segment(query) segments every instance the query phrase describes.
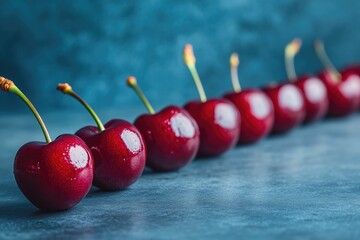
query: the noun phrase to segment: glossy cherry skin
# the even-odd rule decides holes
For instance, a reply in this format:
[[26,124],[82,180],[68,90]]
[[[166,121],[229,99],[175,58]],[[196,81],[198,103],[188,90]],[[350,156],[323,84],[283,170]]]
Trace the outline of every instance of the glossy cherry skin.
[[169,106],[155,114],[145,114],[138,117],[135,121],[134,125],[138,128],[144,139],[147,151],[147,158],[146,165],[156,171],[173,171],[183,167],[193,160],[198,150],[200,142],[200,134],[199,129],[195,121],[187,111],[175,106]]
[[281,134],[287,132],[291,130],[302,123],[303,119],[305,118],[306,110],[303,97],[298,87],[291,83],[286,82],[281,84],[270,85],[262,89],[268,96],[271,100],[273,104],[274,108],[274,116],[275,116],[273,128],[271,132],[273,134]]
[[126,121],[118,119],[114,119],[105,124],[105,130],[101,132],[96,126],[88,126],[78,130],[75,134],[85,141],[93,155],[95,164],[93,185],[104,190],[119,190],[127,188],[137,180],[141,175],[144,169],[146,160],[146,151],[143,139],[139,131],[133,125]]
[[339,117],[348,115],[352,113],[358,109],[360,102],[360,78],[358,74],[354,71],[346,71],[341,74],[340,82],[338,82],[332,78],[332,76],[329,72],[325,70],[319,74],[319,78],[323,81],[327,89],[329,101],[329,109],[327,115],[330,117]]
[[323,118],[326,114],[328,110],[329,105],[329,101],[326,87],[324,83],[318,78],[313,76],[303,76],[298,78],[294,83],[301,91],[304,99],[306,112],[304,123],[310,123]]
[[238,110],[241,116],[241,117],[239,144],[250,144],[256,142],[265,137],[266,137],[271,130],[273,126],[274,120],[274,112],[273,105],[271,101],[267,95],[263,92],[259,90],[255,89],[246,89],[237,93],[233,92],[225,94],[224,97],[232,102]]
[[225,99],[212,99],[205,102],[197,101],[188,102],[184,107],[196,121],[200,130],[200,145],[198,153],[198,157],[209,157],[221,154],[232,148],[237,143],[240,132],[240,125],[241,121],[239,112],[231,102]]
[[20,189],[30,202],[38,208],[44,210],[51,211],[66,210],[76,205],[83,199],[90,189],[93,181],[93,158],[86,144],[79,138],[74,135],[66,134],[60,136],[55,140],[49,143],[39,142],[31,142],[24,145],[20,148],[16,155],[14,165],[14,173],[16,181]]
[[[344,74],[348,75],[349,74],[354,73],[360,76],[360,64],[354,64],[350,66],[349,66],[343,70],[342,69],[342,74]],[[360,95],[359,97],[359,102],[360,102]],[[360,103],[359,103],[359,107],[360,107]]]

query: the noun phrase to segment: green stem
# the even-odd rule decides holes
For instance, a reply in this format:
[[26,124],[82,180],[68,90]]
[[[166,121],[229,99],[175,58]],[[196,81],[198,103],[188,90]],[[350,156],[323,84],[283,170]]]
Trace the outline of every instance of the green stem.
[[9,92],[11,92],[15,94],[21,98],[26,104],[30,109],[34,115],[38,122],[41,128],[45,138],[46,142],[49,143],[51,142],[51,139],[48,131],[41,117],[36,109],[27,97],[23,94],[21,90],[19,89],[14,85],[9,88]]
[[238,72],[237,67],[233,66],[231,66],[231,76],[232,84],[234,91],[235,92],[239,92],[241,91],[241,87],[238,75]]
[[155,112],[155,111],[150,103],[142,91],[138,86],[137,84],[129,84],[129,85],[136,93],[139,97],[141,101],[142,101],[144,105],[147,109],[150,114],[154,114]]
[[97,115],[91,107],[78,95],[72,90],[69,90],[65,92],[65,93],[71,96],[80,102],[88,111],[95,121],[100,131],[104,131],[105,129],[105,128],[101,121]]
[[297,80],[297,77],[294,64],[294,55],[291,55],[291,56],[285,53],[285,66],[287,75],[289,80],[292,82]]
[[325,49],[323,42],[318,40],[318,41],[315,42],[315,49],[318,56],[320,60],[325,67],[337,80],[341,78],[341,75],[337,70],[331,61],[326,52]]
[[187,66],[193,78],[197,89],[200,97],[201,102],[206,102],[207,100],[207,98],[203,87],[199,76],[196,68],[195,64],[188,64]]

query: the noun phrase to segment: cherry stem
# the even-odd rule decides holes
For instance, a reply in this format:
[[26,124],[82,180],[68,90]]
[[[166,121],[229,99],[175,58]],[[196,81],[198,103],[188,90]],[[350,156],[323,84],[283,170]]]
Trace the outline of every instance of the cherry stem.
[[155,112],[155,111],[150,103],[142,91],[137,84],[137,81],[135,77],[131,76],[127,78],[127,85],[133,89],[136,93],[147,109],[150,114],[154,114]]
[[231,76],[232,84],[234,91],[235,92],[239,92],[241,91],[241,87],[238,75],[238,72],[239,58],[237,53],[233,53],[230,58],[230,62]]
[[321,40],[316,40],[314,43],[314,47],[317,54],[320,60],[324,66],[330,73],[332,75],[338,80],[341,78],[341,75],[334,66],[327,54],[325,49],[324,44]]
[[188,44],[186,44],[184,48],[183,57],[185,65],[186,65],[190,72],[192,76],[199,94],[201,102],[206,102],[207,100],[207,98],[203,87],[199,76],[196,67],[196,59],[194,55],[192,45]]
[[41,128],[45,138],[47,144],[51,142],[51,138],[47,129],[40,115],[34,106],[26,96],[27,95],[23,94],[21,90],[17,88],[17,87],[12,81],[2,77],[0,77],[0,89],[7,92],[10,92],[16,95],[21,98],[30,109],[37,120]]
[[66,84],[59,84],[57,88],[57,90],[58,90],[74,98],[80,102],[87,110],[93,118],[95,121],[100,131],[104,131],[105,129],[104,125],[103,124],[96,113],[95,112],[80,96],[73,91],[71,86],[69,84],[65,83]]
[[300,39],[294,39],[294,40],[287,45],[286,45],[284,53],[285,59],[285,65],[286,71],[289,81],[291,81],[292,82],[297,80],[297,77],[295,69],[294,60],[295,57],[299,51],[301,47],[301,43],[302,44]]

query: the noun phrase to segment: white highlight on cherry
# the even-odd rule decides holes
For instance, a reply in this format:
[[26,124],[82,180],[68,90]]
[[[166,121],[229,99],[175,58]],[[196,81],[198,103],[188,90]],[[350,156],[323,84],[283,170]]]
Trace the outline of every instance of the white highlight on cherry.
[[349,78],[340,85],[340,90],[348,97],[355,97],[360,95],[360,79],[359,77],[355,75],[351,75]]
[[324,99],[326,94],[326,89],[323,83],[317,78],[310,78],[306,80],[304,84],[304,88],[307,99],[311,102],[315,103],[320,101]]
[[292,85],[285,85],[280,89],[279,94],[279,103],[282,107],[287,108],[291,110],[296,111],[300,110],[303,106],[303,98],[299,90],[299,89]]
[[269,101],[263,94],[259,93],[254,93],[249,96],[249,103],[253,114],[256,118],[261,119],[265,118],[270,112],[271,107]]
[[71,146],[69,150],[69,155],[71,163],[77,167],[78,168],[84,168],[88,163],[89,157],[87,151],[82,147],[78,145],[74,146]]
[[232,106],[224,103],[219,103],[221,104],[216,105],[215,110],[215,123],[216,123],[224,128],[226,128],[231,129],[236,127],[237,121],[238,116],[237,116],[236,112]]
[[170,125],[172,129],[175,134],[175,136],[180,137],[190,138],[194,137],[195,133],[195,128],[193,124],[190,119],[183,114],[181,113],[177,113],[176,115],[172,116],[172,118],[170,120]]
[[121,138],[124,142],[127,148],[133,153],[138,153],[141,148],[141,141],[138,135],[135,133],[127,129],[124,129],[121,134]]

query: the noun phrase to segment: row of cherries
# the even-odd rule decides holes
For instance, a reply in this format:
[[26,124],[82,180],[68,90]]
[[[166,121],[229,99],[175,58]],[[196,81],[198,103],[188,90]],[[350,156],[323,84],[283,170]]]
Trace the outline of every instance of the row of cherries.
[[191,44],[185,46],[183,55],[185,64],[192,75],[200,96],[200,100],[187,103],[184,107],[170,106],[156,113],[139,87],[134,77],[129,77],[126,82],[138,95],[150,113],[142,115],[135,120],[134,125],[124,120],[114,119],[104,125],[93,110],[67,83],[58,85],[58,90],[78,100],[88,110],[98,126],[87,126],[77,131],[75,135],[65,134],[52,141],[44,123],[33,105],[14,83],[6,78],[0,77],[0,89],[17,94],[27,104],[36,118],[45,136],[46,142],[30,142],[21,147],[15,156],[14,172],[17,184],[29,201],[42,210],[66,210],[78,204],[89,191],[92,185],[104,190],[120,190],[129,187],[140,177],[146,165],[155,171],[176,171],[189,163],[196,157],[211,157],[219,155],[232,148],[236,143],[249,144],[260,140],[270,133],[279,134],[287,132],[302,123],[310,123],[327,116],[346,116],[357,110],[360,105],[360,65],[352,66],[339,73],[333,66],[327,56],[321,41],[314,42],[316,51],[326,69],[317,76],[297,77],[294,68],[294,58],[300,49],[301,43],[300,39],[295,39],[285,47],[285,60],[289,81],[278,84],[270,84],[261,90],[251,89],[242,90],[239,82],[237,70],[239,63],[238,55],[233,53],[230,59],[231,75],[234,92],[225,94],[223,98],[207,100],[195,65],[196,61]]

